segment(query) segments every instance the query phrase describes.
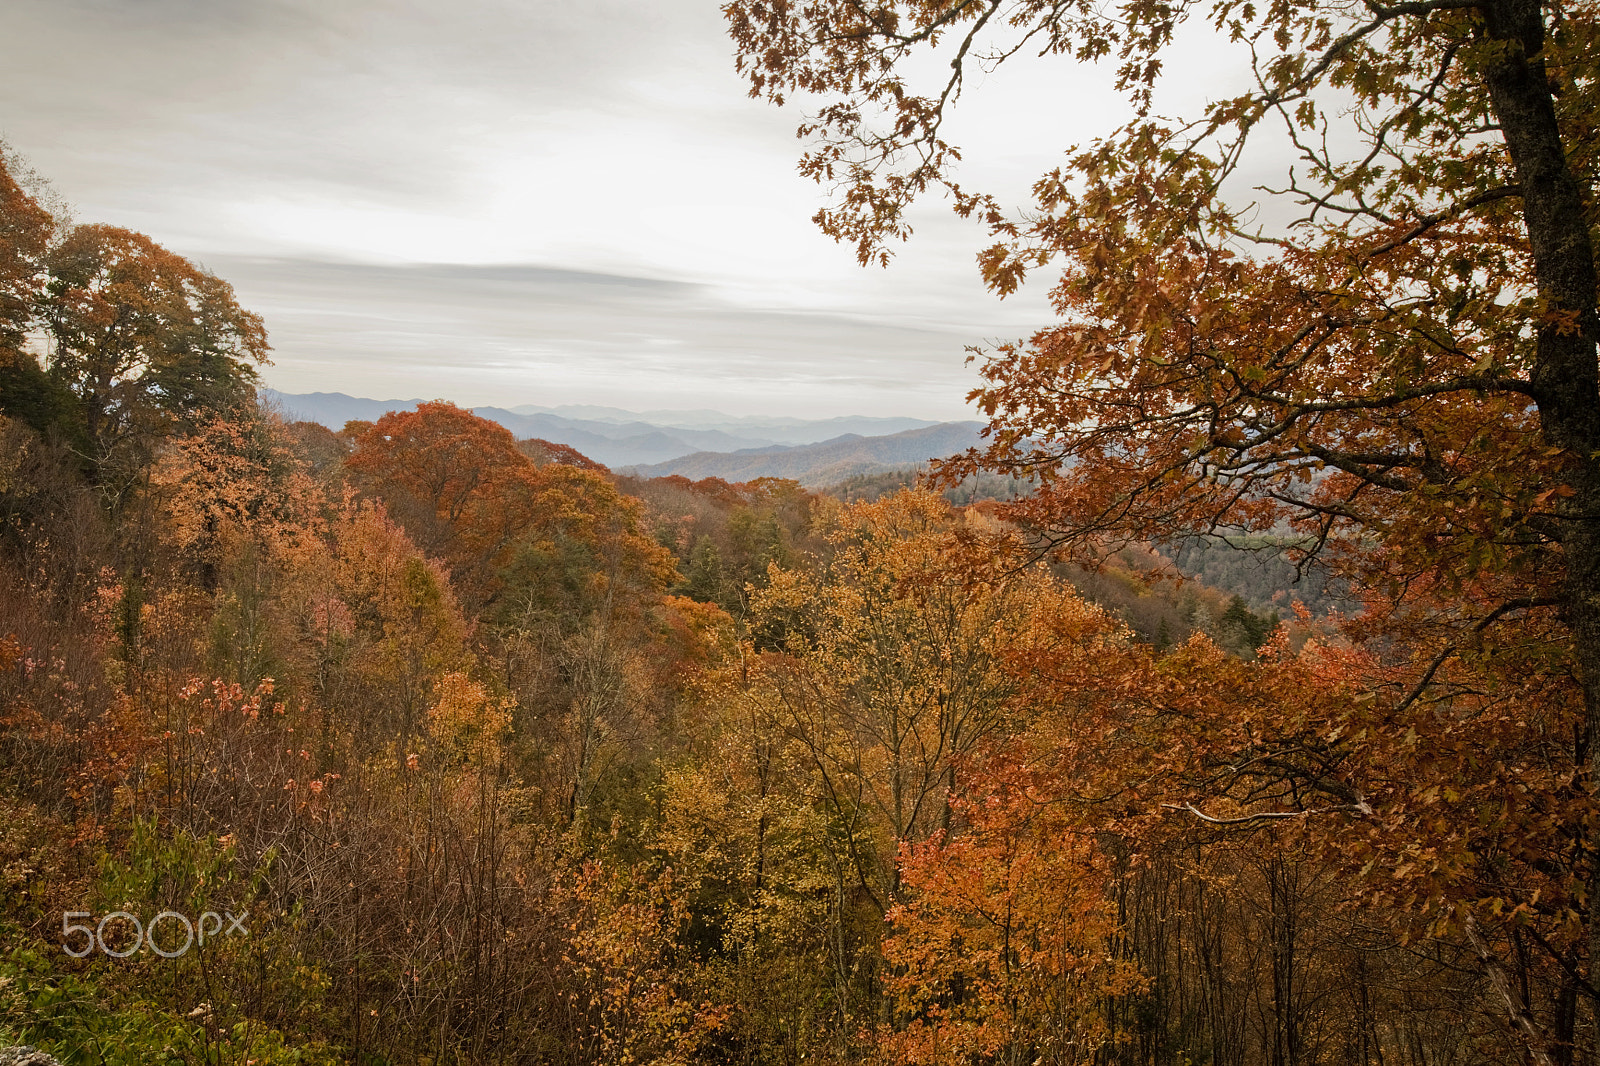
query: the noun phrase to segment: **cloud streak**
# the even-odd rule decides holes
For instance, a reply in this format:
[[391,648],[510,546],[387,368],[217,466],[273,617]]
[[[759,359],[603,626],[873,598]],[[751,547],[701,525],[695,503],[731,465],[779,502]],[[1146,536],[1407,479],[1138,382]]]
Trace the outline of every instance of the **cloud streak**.
[[962,365],[965,334],[850,315],[743,307],[703,284],[548,268],[452,265],[380,265],[293,259],[227,259],[207,263],[234,282],[244,302],[265,314],[273,329],[274,363],[263,376],[283,392],[338,391],[359,377],[367,395],[393,397],[444,395],[474,405],[592,403],[637,408],[709,407],[746,413],[830,416],[862,411],[946,418],[971,417],[962,399],[977,377]]

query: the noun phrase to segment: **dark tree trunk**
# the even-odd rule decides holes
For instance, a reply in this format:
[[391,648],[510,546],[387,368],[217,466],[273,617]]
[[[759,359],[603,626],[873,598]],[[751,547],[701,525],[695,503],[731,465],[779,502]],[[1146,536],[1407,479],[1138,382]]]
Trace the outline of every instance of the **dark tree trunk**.
[[[1591,790],[1600,784],[1600,619],[1600,366],[1597,362],[1600,322],[1596,307],[1596,264],[1585,213],[1585,190],[1570,165],[1558,124],[1544,60],[1545,25],[1539,0],[1493,0],[1483,7],[1488,37],[1504,46],[1503,55],[1484,72],[1491,106],[1502,131],[1520,187],[1537,288],[1548,315],[1538,334],[1533,384],[1546,440],[1570,455],[1568,482],[1575,493],[1566,500],[1557,528],[1565,563],[1564,613],[1575,639],[1575,658],[1585,700],[1585,744]],[[1590,984],[1600,975],[1600,929],[1591,906],[1588,918]],[[1590,848],[1590,901],[1600,900],[1600,840]]]

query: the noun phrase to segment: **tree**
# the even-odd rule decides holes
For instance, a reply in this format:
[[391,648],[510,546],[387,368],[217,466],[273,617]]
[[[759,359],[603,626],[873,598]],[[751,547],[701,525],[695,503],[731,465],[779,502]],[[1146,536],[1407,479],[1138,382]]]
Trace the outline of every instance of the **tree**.
[[[1432,0],[1349,15],[1334,6],[1215,3],[1208,18],[1230,41],[1250,46],[1255,91],[1210,105],[1194,123],[1167,126],[1146,116],[1171,34],[1195,9],[1130,0],[1102,19],[1088,5],[982,2],[861,6],[844,0],[802,7],[735,2],[728,9],[756,93],[822,92],[830,104],[803,128],[819,142],[802,168],[845,186],[841,206],[817,216],[830,233],[856,240],[862,259],[885,257],[884,238],[905,234],[904,206],[933,184],[952,190],[959,210],[980,213],[1004,239],[981,257],[985,280],[1002,293],[1016,288],[1030,267],[1061,258],[1067,267],[1053,295],[1064,324],[990,360],[977,399],[994,422],[988,465],[1041,473],[1046,483],[1026,513],[1065,535],[1266,526],[1288,515],[1325,540],[1345,531],[1380,534],[1389,548],[1412,547],[1463,578],[1484,569],[1484,553],[1545,579],[1540,588],[1565,605],[1583,645],[1598,648],[1600,557],[1592,546],[1599,430],[1594,263],[1584,191],[1593,177],[1595,27],[1588,7],[1568,14],[1513,0]],[[1034,213],[1012,218],[990,197],[961,190],[947,175],[955,149],[940,139],[940,123],[970,61],[1002,59],[1024,45],[1088,60],[1115,53],[1138,116],[1039,181]],[[1252,228],[1222,194],[1258,126],[1279,119],[1301,158],[1280,196],[1306,212],[1279,234]],[[937,100],[907,87],[909,56],[959,38],[955,68]],[[1318,131],[1340,120],[1362,147],[1341,158]],[[1589,662],[1587,690],[1595,714],[1600,668]],[[871,125],[871,108],[888,111],[888,130]]]
[[[1330,556],[1370,599],[1360,636],[1383,632],[1395,650],[1368,684],[1393,723],[1436,714],[1455,724],[1499,685],[1541,679],[1540,737],[1572,730],[1562,763],[1600,784],[1600,622],[1600,340],[1591,190],[1596,176],[1597,9],[1516,0],[1428,0],[1391,4],[1119,3],[824,1],[804,5],[735,0],[726,9],[755,95],[820,94],[802,170],[843,190],[817,220],[867,261],[887,261],[886,240],[907,234],[906,205],[934,187],[989,225],[998,240],[979,259],[984,281],[1003,294],[1051,261],[1064,268],[1051,294],[1060,324],[991,354],[974,397],[991,420],[989,448],[947,468],[953,477],[984,467],[1036,476],[1040,490],[1013,510],[1055,545],[1091,555],[1110,538],[1297,528],[1301,560]],[[1017,212],[952,180],[958,154],[941,125],[971,66],[1004,63],[1022,51],[1089,61],[1114,58],[1132,117],[1036,182],[1032,207]],[[1161,121],[1151,114],[1166,55],[1182,24],[1209,22],[1218,54],[1239,56],[1252,88],[1209,104],[1191,121]],[[1589,879],[1587,899],[1600,898],[1595,830],[1576,800],[1550,795],[1549,846]],[[923,51],[951,62],[930,93],[911,85]],[[1600,919],[1587,914],[1589,997],[1600,969]],[[1282,178],[1240,197],[1245,168],[1269,163]],[[1263,156],[1260,140],[1274,127],[1291,158]],[[1560,838],[1588,834],[1589,847],[1571,852]],[[1343,818],[1383,818],[1346,806]],[[1323,734],[1335,753],[1351,740]]]
[[[503,491],[504,483],[534,466],[517,448],[509,431],[442,400],[419,405],[415,410],[389,412],[375,424],[346,426],[362,429],[348,466],[368,478],[390,501],[397,516],[417,527],[410,532],[427,548],[440,552],[457,527],[485,518],[483,500]],[[480,539],[501,539],[507,534],[499,530],[480,533]],[[505,515],[504,524],[513,525],[519,516]],[[429,522],[443,525],[426,529]]]
[[53,218],[21,186],[9,170],[6,154],[0,154],[0,371],[21,358],[26,327],[31,317],[40,262],[54,226]]
[[1071,597],[1040,573],[1016,574],[1016,559],[994,554],[941,498],[931,493],[904,491],[890,498],[839,509],[826,535],[833,557],[814,573],[772,567],[770,585],[753,596],[752,629],[786,654],[754,674],[779,695],[788,731],[815,773],[817,800],[837,821],[851,879],[881,914],[902,899],[897,857],[903,848],[950,827],[957,768],[1016,725],[1008,702],[1016,681],[1002,669],[1003,658],[1022,637]]
[[209,416],[232,414],[254,399],[255,366],[267,362],[267,335],[260,317],[240,308],[229,284],[136,232],[103,225],[80,225],[49,249],[43,261],[49,275],[37,300],[37,314],[52,343],[47,371],[72,392],[97,470],[104,480],[120,448],[167,421],[193,427]]
[[412,411],[390,412],[360,434],[348,464],[385,503],[422,549],[449,558],[462,591],[484,603],[502,598],[528,610],[551,607],[550,599],[566,596],[590,608],[630,582],[654,589],[664,589],[673,566],[665,551],[639,532],[638,504],[623,497],[601,471],[556,461],[540,466],[520,450],[508,430],[447,402],[434,400]]
[[151,484],[161,491],[171,531],[170,540],[195,566],[202,586],[212,590],[226,555],[253,541],[267,547],[303,534],[316,505],[315,489],[289,445],[284,427],[272,418],[252,412],[233,419],[215,418],[197,426],[195,432],[174,440],[151,472]]
[[33,322],[43,274],[43,259],[56,224],[50,213],[24,187],[32,176],[23,166],[16,175],[9,170],[15,160],[0,142],[0,411],[45,434],[53,427],[64,431],[72,446],[87,450],[81,434],[74,434],[73,399],[70,392],[41,369],[28,348],[27,333]]
[[330,517],[325,545],[298,545],[288,562],[294,629],[299,644],[300,668],[324,713],[324,742],[334,729],[349,730],[358,752],[416,734],[432,689],[439,677],[466,669],[472,659],[467,644],[469,627],[442,566],[426,558],[379,505],[348,501]]
[[696,540],[689,558],[689,573],[682,590],[690,597],[708,603],[721,603],[725,597],[727,582],[717,547],[708,535],[701,534]]
[[901,1029],[881,1035],[888,1061],[939,1066],[944,1063],[1063,1064],[1086,1061],[1085,1049],[1108,1046],[1113,1036],[1100,1009],[1104,997],[1129,994],[1142,982],[1134,966],[1107,950],[1116,930],[1115,914],[1103,888],[1109,859],[1092,837],[1057,807],[1041,802],[1022,780],[993,785],[980,803],[962,803],[969,831],[951,841],[933,840],[909,849],[901,861],[915,896],[889,913],[895,930],[884,951],[894,969],[889,982],[907,1018]]

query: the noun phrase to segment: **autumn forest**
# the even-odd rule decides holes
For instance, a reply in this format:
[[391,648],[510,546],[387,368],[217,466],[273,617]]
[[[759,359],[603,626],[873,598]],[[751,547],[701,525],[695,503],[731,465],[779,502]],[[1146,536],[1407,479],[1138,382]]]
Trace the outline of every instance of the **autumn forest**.
[[[330,430],[258,399],[269,329],[224,280],[133,230],[72,220],[45,180],[9,151],[0,167],[0,1047],[32,1045],[68,1064],[1081,1064],[1097,1066],[1571,1066],[1600,1058],[1600,335],[1596,275],[1600,27],[1594,2],[1434,0],[1386,4],[998,0],[729,0],[723,11],[750,95],[801,111],[802,169],[832,196],[815,221],[868,266],[888,265],[923,199],[942,200],[992,237],[972,280],[1001,294],[1047,284],[1055,319],[1028,339],[975,352],[985,445],[922,471],[810,491],[794,481],[633,477],[440,400]],[[964,184],[946,120],[975,73],[1035,56],[1106,65],[1129,104],[1121,124],[1068,151],[1022,204]],[[1174,39],[1195,24],[1240,55],[1249,86],[1176,119],[1157,107]],[[1273,177],[1253,153],[1270,128]]]

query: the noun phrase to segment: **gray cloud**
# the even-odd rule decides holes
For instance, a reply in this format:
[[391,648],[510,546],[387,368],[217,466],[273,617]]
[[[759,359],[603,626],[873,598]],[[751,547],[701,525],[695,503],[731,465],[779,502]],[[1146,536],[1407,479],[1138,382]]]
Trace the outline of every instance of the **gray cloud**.
[[[916,216],[919,233],[892,271],[866,271],[808,224],[822,194],[794,174],[793,115],[745,99],[715,0],[588,0],[581,4],[535,0],[10,0],[0,54],[0,130],[88,219],[136,227],[235,282],[246,304],[265,314],[279,353],[268,380],[286,390],[448,396],[468,402],[568,402],[705,406],[713,395],[731,410],[818,414],[881,410],[933,417],[959,416],[973,376],[961,368],[964,345],[1024,334],[1047,317],[1040,293],[1001,305],[981,292],[971,258],[983,235],[932,204]],[[1048,157],[1006,158],[999,177],[1036,174]]]
[[538,267],[422,265],[394,266],[287,259],[221,259],[206,264],[233,281],[243,303],[266,315],[272,330],[275,363],[263,376],[285,392],[350,391],[358,379],[366,394],[381,398],[440,395],[477,405],[605,403],[634,408],[711,407],[750,413],[835,415],[850,412],[970,417],[961,400],[977,377],[963,366],[963,346],[983,338],[838,314],[752,309],[730,302],[707,285]]
[[506,2],[442,4],[420,0],[344,0],[336,4],[279,0],[15,0],[9,6],[0,82],[10,102],[4,128],[41,165],[58,162],[97,199],[128,183],[78,172],[79,165],[115,155],[181,183],[225,174],[257,182],[286,177],[434,197],[455,166],[452,148],[512,116],[533,117],[574,110],[601,113],[635,104],[641,74],[669,79],[720,73],[730,89],[736,87],[713,4],[592,1],[583,4]]

